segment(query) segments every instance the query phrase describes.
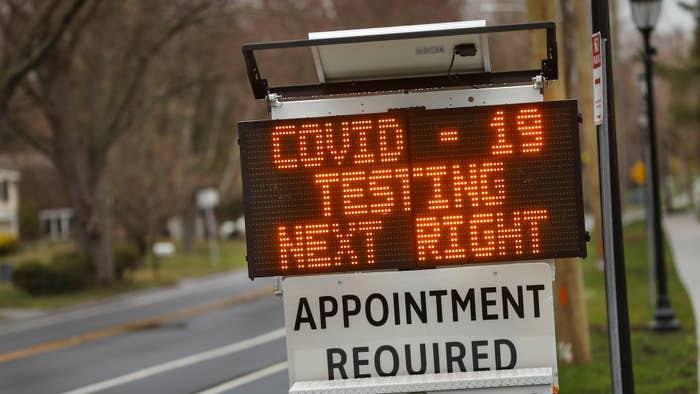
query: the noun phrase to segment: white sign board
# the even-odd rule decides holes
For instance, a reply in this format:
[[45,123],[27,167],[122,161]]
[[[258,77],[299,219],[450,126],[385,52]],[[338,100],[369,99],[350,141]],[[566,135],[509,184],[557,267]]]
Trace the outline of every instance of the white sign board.
[[603,120],[603,113],[604,109],[603,104],[602,63],[602,44],[600,31],[592,35],[592,50],[593,72],[593,87],[594,109],[594,121],[595,125],[601,125]]
[[283,287],[290,386],[295,382],[458,372],[489,371],[524,368],[552,368],[556,385],[556,358],[551,269],[547,263],[519,263],[515,264],[449,268],[429,270],[378,272],[295,277],[285,279]]
[[213,188],[207,188],[198,191],[196,195],[196,199],[197,205],[200,209],[213,209],[218,205],[219,201],[219,195],[217,190]]
[[152,250],[154,255],[159,258],[170,257],[174,255],[175,250],[175,246],[170,242],[156,242],[153,246]]

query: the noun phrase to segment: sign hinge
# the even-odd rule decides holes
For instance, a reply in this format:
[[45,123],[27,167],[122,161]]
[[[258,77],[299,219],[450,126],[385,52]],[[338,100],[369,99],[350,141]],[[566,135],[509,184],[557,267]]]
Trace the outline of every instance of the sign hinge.
[[535,90],[539,90],[541,92],[547,86],[547,82],[548,82],[545,77],[541,74],[532,78],[533,87]]
[[280,100],[282,96],[280,94],[274,93],[269,93],[266,97],[266,101],[268,102],[268,106],[271,107],[280,107],[282,106],[282,102]]
[[276,296],[282,296],[283,294],[283,285],[282,287],[283,278],[280,276],[276,276],[275,279],[275,286],[274,293],[272,293]]

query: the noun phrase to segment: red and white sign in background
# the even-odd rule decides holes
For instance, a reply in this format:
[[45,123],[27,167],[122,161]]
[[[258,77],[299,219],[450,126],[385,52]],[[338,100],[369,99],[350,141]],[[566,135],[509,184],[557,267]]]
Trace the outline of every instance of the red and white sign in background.
[[601,125],[603,118],[603,96],[602,73],[602,63],[601,48],[602,44],[600,31],[592,35],[592,50],[593,72],[593,83],[594,105],[594,119],[595,125]]

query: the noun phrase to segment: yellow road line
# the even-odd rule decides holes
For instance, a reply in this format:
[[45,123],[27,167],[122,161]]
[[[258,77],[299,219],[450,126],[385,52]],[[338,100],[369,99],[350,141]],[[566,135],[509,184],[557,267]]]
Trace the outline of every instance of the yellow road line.
[[106,338],[129,332],[161,325],[167,322],[174,321],[232,306],[257,299],[272,294],[274,287],[265,287],[212,302],[177,311],[164,314],[103,329],[92,331],[69,337],[32,346],[0,354],[0,363],[7,362],[65,348]]

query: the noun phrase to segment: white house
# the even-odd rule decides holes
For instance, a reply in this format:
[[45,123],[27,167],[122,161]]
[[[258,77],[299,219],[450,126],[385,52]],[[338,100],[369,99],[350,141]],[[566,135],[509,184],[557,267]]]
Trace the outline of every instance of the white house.
[[13,170],[5,169],[0,168],[0,234],[9,234],[15,237],[19,237],[19,225],[18,216],[19,196],[17,184],[20,177],[18,172]]
[[49,237],[53,241],[66,240],[70,238],[70,230],[73,213],[72,209],[68,208],[58,208],[54,209],[44,209],[39,211],[39,218],[43,231],[44,235]]

